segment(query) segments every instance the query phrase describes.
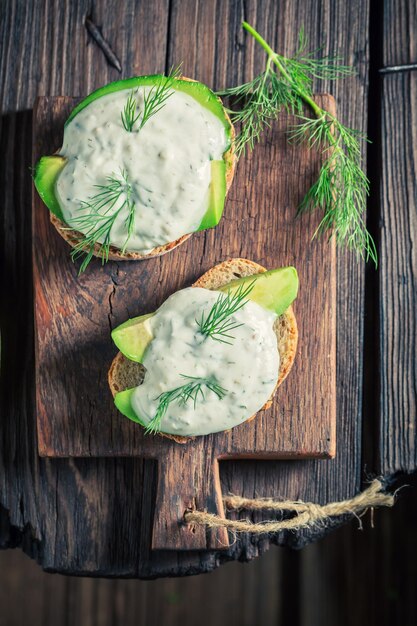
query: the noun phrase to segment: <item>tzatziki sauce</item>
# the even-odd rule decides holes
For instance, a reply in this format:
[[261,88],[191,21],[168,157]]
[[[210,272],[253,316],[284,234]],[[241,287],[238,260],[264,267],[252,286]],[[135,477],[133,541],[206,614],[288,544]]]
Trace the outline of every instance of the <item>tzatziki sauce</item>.
[[213,380],[226,391],[222,397],[207,389],[194,400],[183,402],[176,400],[170,402],[159,428],[161,432],[183,436],[204,435],[229,429],[242,423],[261,409],[273,392],[277,383],[280,362],[276,335],[273,328],[277,316],[251,300],[232,315],[231,320],[239,325],[230,332],[233,338],[226,343],[202,334],[197,323],[203,313],[207,315],[219,296],[219,292],[201,288],[187,288],[172,294],[149,320],[153,338],[144,355],[143,364],[146,369],[144,381],[132,394],[131,403],[133,410],[144,425],[148,425],[157,412],[160,395],[187,383],[187,377]]
[[[128,132],[123,125],[121,115],[132,90],[126,89],[100,97],[81,110],[65,127],[63,144],[60,154],[68,160],[57,180],[55,190],[66,224],[87,235],[88,228],[80,227],[78,219],[92,211],[86,204],[100,191],[96,185],[107,185],[109,177],[128,181],[130,198],[135,207],[134,227],[125,249],[145,254],[156,247],[176,240],[182,236],[196,230],[208,208],[212,160],[220,160],[230,144],[222,121],[188,94],[174,90],[161,109],[148,119],[141,129]],[[127,237],[126,221],[128,217],[128,209],[126,205],[116,218],[110,234],[111,244],[121,249],[125,246]],[[138,104],[138,112],[142,111],[144,96],[152,88],[141,87],[134,91]],[[107,215],[112,215],[126,199],[124,191]]]

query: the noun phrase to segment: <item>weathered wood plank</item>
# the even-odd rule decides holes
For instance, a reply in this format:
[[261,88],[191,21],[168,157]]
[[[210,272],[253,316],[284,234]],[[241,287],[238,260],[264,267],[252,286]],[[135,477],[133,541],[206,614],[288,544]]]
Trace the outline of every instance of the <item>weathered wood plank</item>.
[[[153,494],[138,496],[134,485],[142,480],[150,492],[155,479],[154,466],[135,461],[83,461],[78,463],[39,461],[35,453],[31,347],[32,335],[19,333],[19,328],[30,328],[31,310],[27,286],[30,273],[30,232],[26,218],[29,214],[30,116],[3,119],[1,141],[3,159],[1,199],[5,228],[1,246],[2,285],[10,300],[6,311],[8,335],[8,366],[2,406],[6,418],[1,427],[0,502],[8,512],[9,522],[1,537],[3,545],[23,542],[27,551],[38,558],[44,567],[68,572],[99,572],[109,575],[151,576],[209,571],[228,558],[252,558],[268,547],[268,541],[242,538],[220,559],[216,553],[185,555],[149,554],[149,547],[137,542],[135,523],[142,501]],[[251,56],[259,70],[264,56],[245,39],[238,25],[244,16],[286,53],[296,48],[296,31],[304,22],[312,50],[325,43],[324,51],[342,55],[347,63],[357,63],[360,77],[333,85],[320,85],[337,96],[339,114],[347,124],[364,129],[366,125],[368,38],[368,2],[288,2],[253,2],[203,3],[197,5],[173,3],[169,41],[180,42],[187,54],[194,54],[194,24],[200,24],[199,38],[204,35],[198,12],[204,10],[212,49],[226,40],[230,57],[212,73],[219,77],[214,87],[223,87],[250,75]],[[338,455],[335,461],[267,463],[225,462],[220,466],[224,493],[233,482],[241,492],[288,497],[300,497],[322,501],[348,496],[359,489],[360,479],[361,352],[362,338],[363,269],[352,256],[340,253],[338,263]],[[2,18],[0,65],[3,111],[30,108],[37,94],[85,94],[88,90],[120,75],[108,67],[99,49],[88,41],[81,25],[88,3],[45,2],[32,7],[29,3],[5,2]],[[168,21],[167,6],[153,2],[151,15],[147,3],[105,3],[95,4],[95,21],[100,24],[121,59],[125,75],[159,69],[164,65],[165,43],[153,41],[154,33]],[[300,544],[320,535],[319,533],[278,537],[280,543]],[[174,25],[187,19],[192,19],[192,29],[180,36]],[[127,36],[132,43],[123,59],[119,47]],[[13,61],[21,56],[26,62],[19,64],[19,82]],[[75,538],[69,546],[65,540],[71,532]],[[91,542],[90,529],[96,533],[96,542]],[[22,380],[17,394],[14,380]],[[170,53],[168,64],[178,55]],[[69,38],[77,44],[68,48]],[[125,536],[120,537],[120,523]],[[66,502],[74,502],[68,510]],[[113,487],[118,494],[108,492]]]
[[417,255],[417,73],[404,73],[384,77],[382,96],[382,157],[380,261],[380,352],[381,356],[380,377],[381,411],[380,436],[380,464],[382,473],[392,473],[400,470],[411,472],[417,468],[417,371],[416,366],[417,344],[417,288],[416,279]]
[[[32,108],[36,95],[84,95],[108,82],[137,74],[154,73],[165,69],[168,23],[168,0],[157,0],[151,3],[126,0],[122,5],[116,0],[98,0],[93,4],[88,0],[78,0],[74,2],[57,0],[46,0],[27,2],[9,0],[2,4],[2,35],[0,43],[0,81],[2,85],[0,105],[2,112]],[[122,75],[108,64],[102,52],[92,40],[84,25],[85,17],[90,14],[97,25],[102,26],[103,34],[117,52],[122,62]]]
[[[416,334],[417,322],[416,306],[417,298],[416,274],[417,260],[416,251],[417,229],[417,135],[416,126],[417,104],[417,72],[405,72],[394,74],[384,74],[381,79],[381,120],[380,124],[382,165],[380,188],[380,205],[379,338],[380,361],[379,378],[380,412],[379,437],[379,464],[381,473],[392,473],[400,470],[411,472],[417,468],[417,379],[416,364],[417,340]],[[382,54],[384,67],[417,62],[417,6],[415,2],[404,0],[393,2],[384,2]]]
[[141,623],[150,626],[193,626],[197,623],[223,625],[225,621],[232,626],[252,626],[257,623],[266,626],[279,626],[286,623],[280,620],[281,597],[280,584],[283,574],[282,551],[275,549],[261,559],[245,566],[239,563],[230,564],[209,576],[174,578],[149,582],[130,580],[109,580],[52,575],[42,572],[39,567],[17,551],[0,552],[0,626],[20,626],[29,623],[33,626],[55,626],[62,623],[68,626],[86,625],[105,626],[136,626]]
[[29,623],[34,626],[93,624],[97,626],[136,626],[141,623],[150,626],[193,626],[197,623],[235,626],[261,624],[265,626],[356,626],[366,624],[374,626],[411,625],[417,623],[417,596],[415,592],[417,537],[415,531],[417,516],[417,500],[414,493],[417,486],[417,475],[407,479],[411,487],[402,489],[394,509],[375,511],[373,516],[374,528],[371,527],[371,513],[362,518],[363,530],[359,530],[357,520],[301,551],[271,549],[269,553],[249,564],[234,563],[219,569],[211,575],[166,579],[149,582],[129,580],[108,580],[44,574],[38,566],[18,551],[0,552],[0,626],[18,626]]
[[383,66],[394,66],[412,63],[417,63],[417,3],[413,0],[384,0],[383,7],[381,11],[383,15]]

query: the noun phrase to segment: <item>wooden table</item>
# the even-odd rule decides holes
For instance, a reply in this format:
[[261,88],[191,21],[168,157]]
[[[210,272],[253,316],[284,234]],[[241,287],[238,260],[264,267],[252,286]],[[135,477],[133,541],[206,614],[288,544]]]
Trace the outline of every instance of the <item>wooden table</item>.
[[[312,50],[323,44],[325,53],[338,55],[358,68],[358,76],[333,85],[323,84],[315,86],[336,96],[339,115],[348,125],[367,131],[373,142],[367,150],[368,172],[373,186],[368,210],[369,227],[378,241],[380,264],[377,272],[343,251],[338,254],[337,382],[338,386],[337,457],[330,461],[228,461],[221,464],[222,492],[227,493],[232,480],[248,498],[260,495],[325,502],[345,498],[357,493],[370,473],[390,476],[400,471],[412,472],[417,466],[416,428],[416,289],[413,271],[417,263],[417,126],[417,73],[407,70],[380,73],[380,69],[417,62],[416,40],[417,8],[411,0],[386,1],[384,7],[369,0],[347,2],[324,0],[226,2],[165,0],[149,2],[96,1],[91,16],[120,58],[123,76],[160,71],[183,59],[183,74],[196,77],[216,89],[241,82],[261,69],[264,57],[239,27],[243,18],[250,22],[278,49],[289,53],[295,50],[298,31],[303,24]],[[86,32],[85,19],[92,9],[89,1],[8,0],[1,7],[0,65],[2,114],[0,128],[2,230],[0,247],[2,359],[0,449],[0,547],[20,546],[47,570],[71,574],[142,577],[191,574],[208,571],[231,559],[248,560],[267,550],[270,542],[299,547],[329,531],[284,533],[272,539],[243,536],[225,552],[150,552],[149,537],[151,515],[143,516],[154,496],[155,465],[140,459],[39,459],[37,452],[34,412],[34,375],[31,240],[31,150],[32,108],[36,95],[82,95],[120,76]]]

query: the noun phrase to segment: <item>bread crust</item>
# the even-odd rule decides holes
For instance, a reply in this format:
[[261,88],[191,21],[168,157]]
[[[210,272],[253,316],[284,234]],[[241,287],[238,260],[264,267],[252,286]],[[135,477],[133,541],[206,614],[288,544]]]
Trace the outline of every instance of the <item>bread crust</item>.
[[[190,238],[193,233],[188,233],[174,241],[154,248],[149,253],[143,254],[132,251],[125,251],[124,253],[118,248],[114,246],[110,246],[108,260],[125,261],[136,261],[143,260],[164,255],[180,245]],[[234,144],[235,132],[234,127],[226,110],[224,108],[224,113],[230,127],[231,147],[224,153],[223,158],[226,164],[226,195],[229,190],[234,176],[236,162],[236,157],[234,149]],[[79,244],[85,236],[82,233],[74,229],[69,228],[67,224],[50,212],[50,220],[53,225],[62,238],[73,248]],[[93,256],[101,258],[100,251],[101,245],[96,242],[93,252]],[[187,77],[181,77],[181,80],[192,82],[198,82]],[[221,98],[217,98],[221,103]]]
[[[295,315],[291,306],[283,314],[278,317],[274,324],[274,330],[277,337],[277,346],[280,357],[280,365],[278,378],[276,386],[269,399],[260,410],[264,410],[270,407],[277,389],[289,374],[295,359],[298,340],[298,329]],[[216,289],[238,278],[262,273],[266,271],[264,267],[250,260],[236,258],[227,260],[215,266],[202,275],[192,286],[212,289]],[[108,373],[108,382],[113,398],[119,391],[140,385],[143,381],[145,370],[142,364],[132,362],[119,352],[114,359]],[[158,435],[169,438],[179,443],[184,444],[196,437],[178,436],[159,432]],[[254,419],[259,412],[244,421],[245,423]]]

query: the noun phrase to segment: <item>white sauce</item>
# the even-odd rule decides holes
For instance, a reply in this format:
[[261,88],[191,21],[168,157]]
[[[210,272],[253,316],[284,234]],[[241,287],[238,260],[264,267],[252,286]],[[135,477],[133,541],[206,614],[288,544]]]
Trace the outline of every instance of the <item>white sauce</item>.
[[[69,159],[56,182],[56,194],[66,222],[85,233],[73,220],[90,210],[80,208],[82,201],[87,201],[99,191],[95,186],[108,183],[107,176],[113,176],[122,179],[121,172],[125,171],[132,189],[131,199],[135,202],[135,227],[126,249],[144,253],[178,238],[197,229],[208,207],[208,195],[211,178],[211,160],[220,160],[228,146],[225,129],[220,119],[186,93],[174,91],[160,111],[150,118],[139,132],[127,132],[123,127],[121,115],[131,90],[127,89],[103,96],[85,107],[65,128],[63,146],[59,154]],[[123,249],[127,235],[125,222],[128,214],[127,208],[120,212],[111,231],[111,244]],[[150,87],[143,87],[138,90],[138,112],[142,110],[143,97]],[[114,207],[109,216],[123,203],[124,196]]]
[[277,383],[279,367],[279,356],[276,336],[272,327],[277,316],[251,301],[229,318],[242,325],[230,332],[235,338],[230,345],[202,335],[196,322],[203,312],[208,313],[218,297],[219,292],[198,288],[186,288],[171,295],[150,320],[154,338],[147,348],[143,363],[147,371],[142,385],[136,388],[132,395],[132,408],[146,426],[155,415],[161,393],[174,389],[189,382],[180,375],[215,379],[228,393],[221,399],[213,392],[205,389],[204,399],[199,396],[195,406],[191,399],[186,404],[175,401],[171,402],[159,429],[165,433],[190,436],[208,434],[229,429],[243,422],[256,413],[270,397]]

